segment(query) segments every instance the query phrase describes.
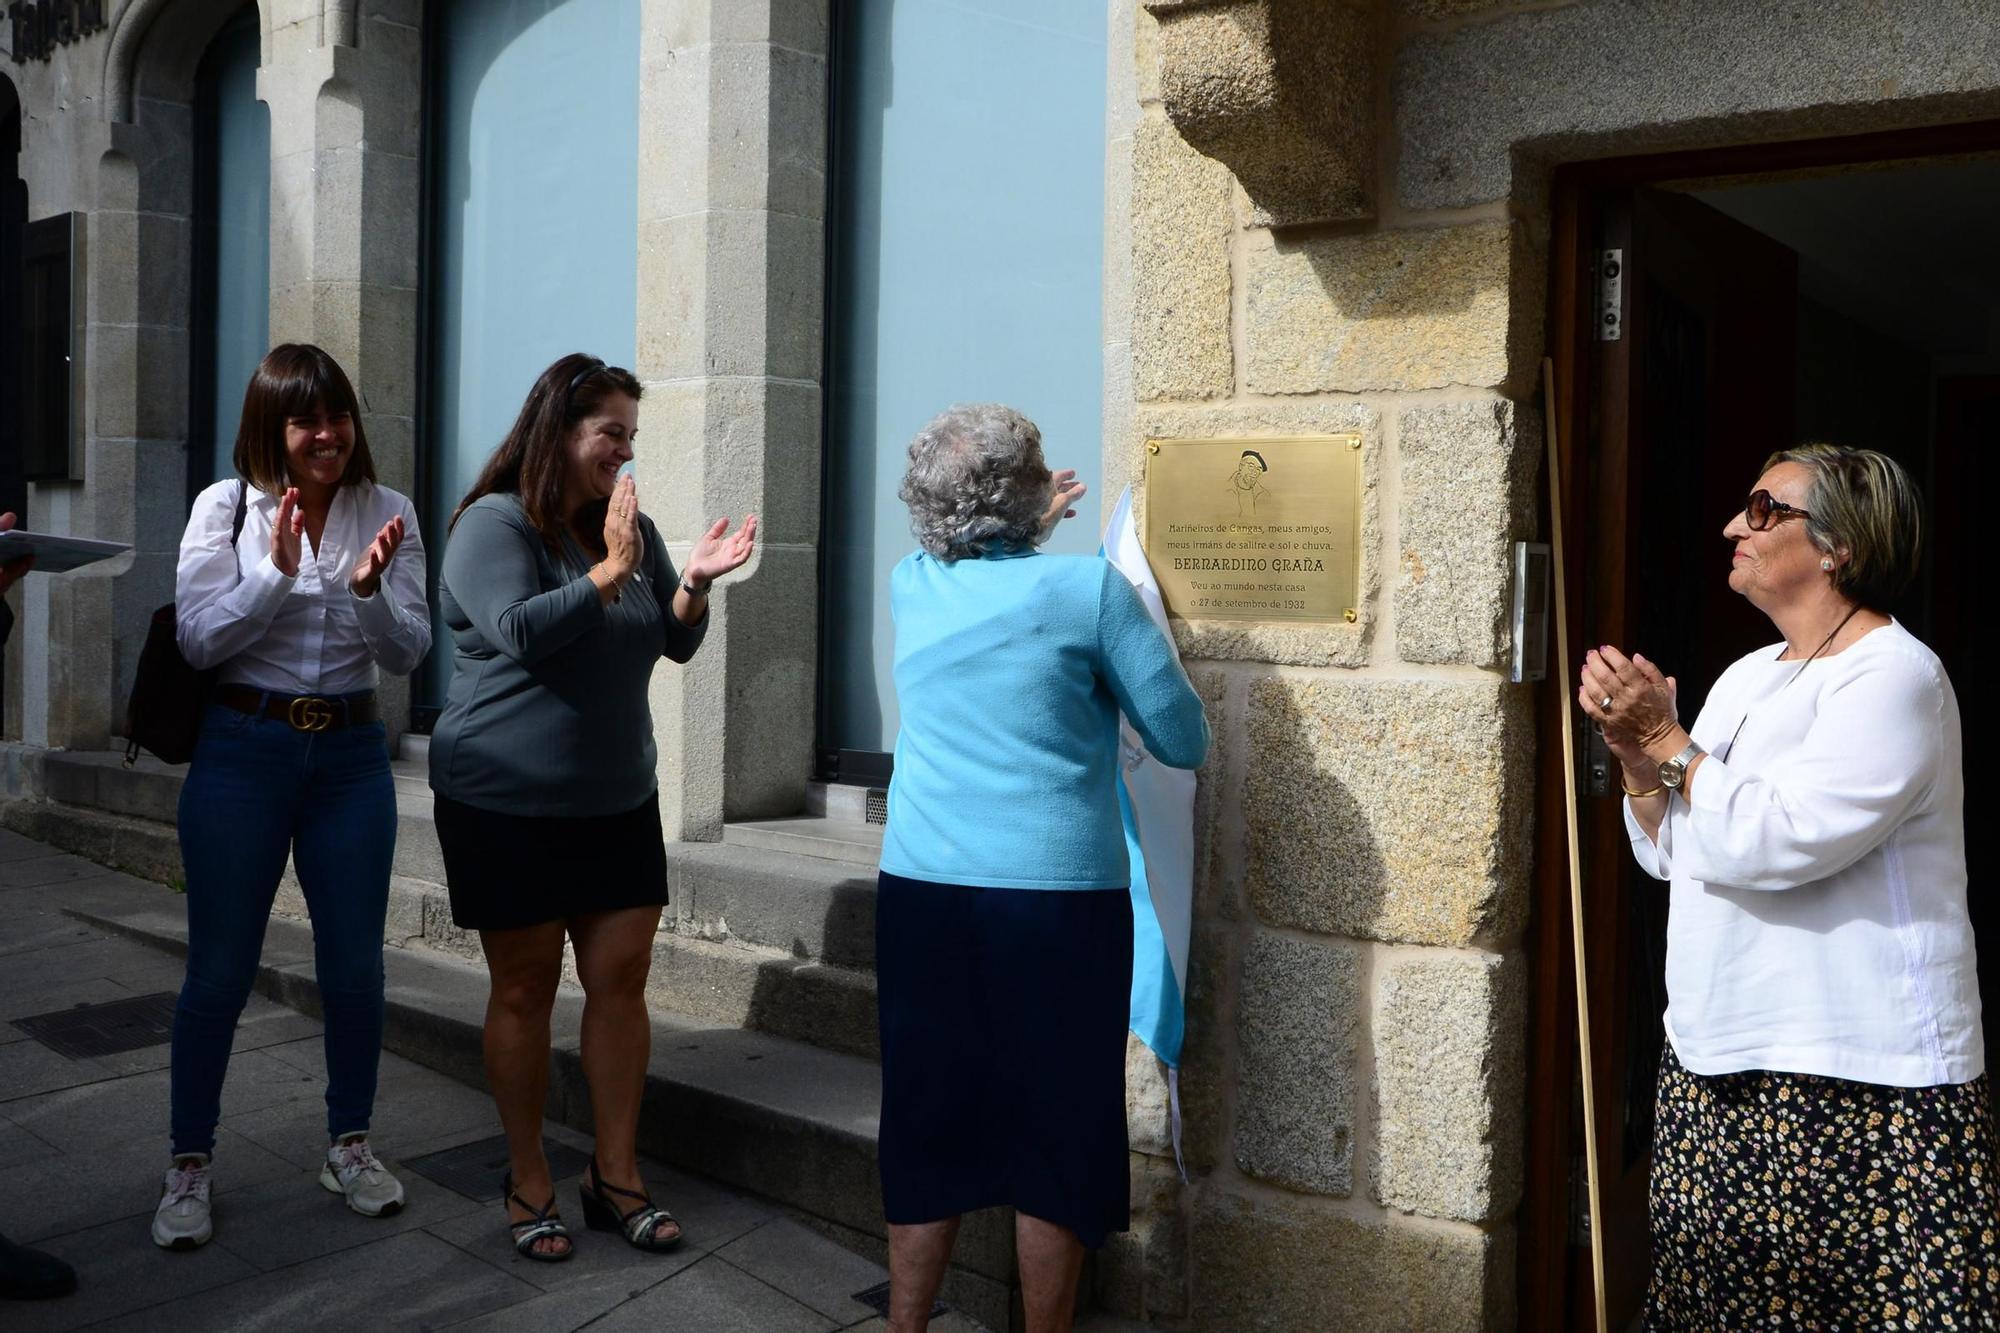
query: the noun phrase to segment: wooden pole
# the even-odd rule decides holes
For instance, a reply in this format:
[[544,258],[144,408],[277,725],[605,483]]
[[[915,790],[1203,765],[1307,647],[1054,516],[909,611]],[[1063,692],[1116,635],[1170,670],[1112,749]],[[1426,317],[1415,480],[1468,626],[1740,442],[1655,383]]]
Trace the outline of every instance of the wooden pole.
[[1579,1051],[1581,1070],[1586,1169],[1587,1225],[1591,1251],[1597,1333],[1609,1333],[1599,1166],[1582,885],[1575,728],[1576,711],[1568,697],[1572,658],[1568,632],[1561,478],[1554,368],[1551,358],[1542,361],[1547,468],[1549,482],[1556,648],[1560,686],[1566,825],[1571,901]]

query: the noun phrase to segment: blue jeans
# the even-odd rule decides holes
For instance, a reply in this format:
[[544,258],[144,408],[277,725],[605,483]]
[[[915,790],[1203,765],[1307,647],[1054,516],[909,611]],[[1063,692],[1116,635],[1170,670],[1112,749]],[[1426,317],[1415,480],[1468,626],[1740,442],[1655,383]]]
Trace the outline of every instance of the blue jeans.
[[310,911],[323,1015],[329,1137],[368,1130],[372,1111],[383,1028],[383,934],[397,819],[383,724],[377,722],[317,733],[301,732],[282,722],[215,705],[208,708],[178,810],[179,838],[187,880],[188,957],[171,1040],[171,1125],[173,1153],[212,1153],[233,1033],[255,979],[269,913],[290,854]]

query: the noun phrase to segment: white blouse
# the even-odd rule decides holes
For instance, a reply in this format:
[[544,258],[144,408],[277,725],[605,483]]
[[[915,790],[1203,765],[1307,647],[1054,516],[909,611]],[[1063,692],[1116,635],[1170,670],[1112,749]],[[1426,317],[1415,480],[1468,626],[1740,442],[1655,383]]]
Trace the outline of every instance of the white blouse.
[[[233,551],[229,542],[239,483],[231,479],[213,484],[198,495],[179,551],[176,588],[177,639],[183,655],[197,670],[221,666],[220,681],[291,694],[347,694],[374,688],[378,666],[394,674],[409,674],[421,661],[431,644],[424,547],[413,506],[401,493],[366,482],[338,489],[317,549],[302,535],[299,575],[289,578],[276,568],[269,552],[278,499],[251,486],[241,534]],[[372,598],[355,597],[347,581],[356,561],[388,521],[399,514],[405,522],[405,537]]]
[[1983,1072],[1984,1047],[1973,935],[1967,913],[1960,716],[1953,690],[1936,655],[1893,622],[1839,653],[1802,664],[1776,660],[1783,644],[1760,649],[1732,665],[1715,684],[1690,734],[1710,754],[1690,777],[1691,802],[1673,797],[1656,846],[1625,807],[1634,854],[1648,874],[1671,881],[1665,1031],[1684,1067],[1704,1076],[1764,1068],[1906,1087],[1964,1083]]

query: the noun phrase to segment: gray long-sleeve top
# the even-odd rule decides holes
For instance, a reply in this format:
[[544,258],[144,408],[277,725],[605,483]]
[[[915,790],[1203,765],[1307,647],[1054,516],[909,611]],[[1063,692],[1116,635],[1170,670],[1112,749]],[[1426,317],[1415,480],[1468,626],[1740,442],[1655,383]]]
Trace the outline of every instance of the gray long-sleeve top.
[[652,520],[639,516],[645,556],[617,602],[605,605],[586,572],[593,561],[566,533],[554,554],[532,526],[516,495],[492,493],[468,507],[448,536],[442,567],[441,609],[454,638],[453,668],[446,703],[429,745],[430,786],[453,801],[500,813],[533,816],[594,816],[621,813],[642,804],[656,790],[656,751],[647,696],[648,680],[661,655],[684,664],[698,648],[709,622],[687,627],[671,611],[678,578]]

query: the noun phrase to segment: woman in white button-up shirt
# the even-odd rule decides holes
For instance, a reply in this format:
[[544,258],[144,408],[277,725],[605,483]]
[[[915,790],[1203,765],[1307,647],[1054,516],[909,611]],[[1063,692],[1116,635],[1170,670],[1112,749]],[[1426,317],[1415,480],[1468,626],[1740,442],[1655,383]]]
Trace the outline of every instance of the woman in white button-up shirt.
[[431,646],[424,553],[410,500],[376,482],[351,382],[319,347],[285,344],[263,359],[247,389],[233,462],[244,479],[218,482],[198,495],[180,550],[177,577],[178,642],[190,665],[218,673],[178,811],[189,922],[188,968],[175,1015],[171,1069],[171,1160],[152,1233],[162,1247],[193,1248],[210,1238],[209,1175],[230,1043],[255,975],[266,920],[289,858],[311,911],[325,1034],[329,1147],[320,1182],[358,1212],[375,1217],[400,1208],[404,1191],[367,1145],[383,1022],[382,939],[397,815],[382,723],[373,694],[378,672],[411,673]]
[[1642,656],[1595,648],[1583,665],[1579,701],[1622,764],[1633,853],[1646,873],[1671,883],[1665,1028],[1651,1191],[1654,1264],[1648,1329],[1739,1327],[2000,1328],[2000,1195],[1967,888],[1960,723],[1956,696],[1936,656],[1884,611],[1918,570],[1921,499],[1900,465],[1876,452],[1812,444],[1774,455],[1724,536],[1734,544],[1730,586],[1771,617],[1784,641],[1743,657],[1716,682],[1690,733],[1674,719],[1674,681]]

